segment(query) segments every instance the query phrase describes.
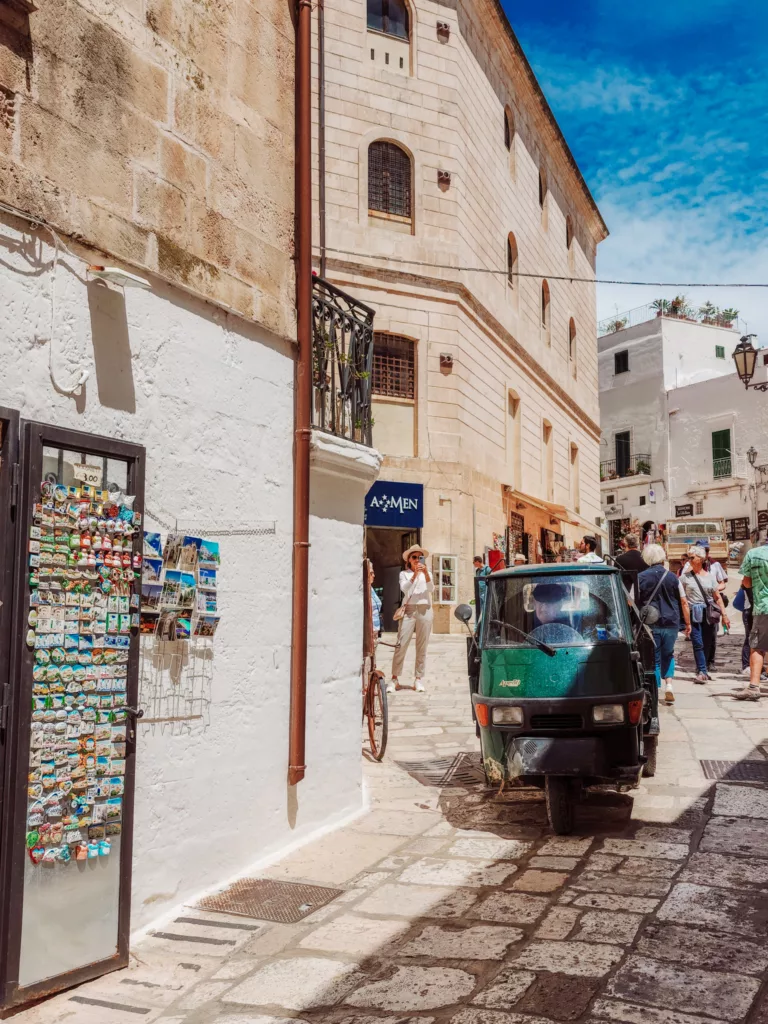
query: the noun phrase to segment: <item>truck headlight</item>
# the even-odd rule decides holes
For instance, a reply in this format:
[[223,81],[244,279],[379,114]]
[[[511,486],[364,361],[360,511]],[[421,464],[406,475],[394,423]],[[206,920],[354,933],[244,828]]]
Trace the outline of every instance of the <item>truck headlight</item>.
[[520,707],[494,707],[492,713],[492,721],[494,725],[523,725],[523,709]]
[[623,723],[625,719],[624,707],[620,704],[606,704],[593,707],[592,715],[594,723]]

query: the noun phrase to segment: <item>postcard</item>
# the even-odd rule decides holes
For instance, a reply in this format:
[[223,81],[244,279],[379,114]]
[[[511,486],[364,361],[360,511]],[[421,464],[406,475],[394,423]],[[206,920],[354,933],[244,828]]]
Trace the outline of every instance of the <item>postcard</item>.
[[150,558],[146,558],[143,563],[142,578],[145,583],[155,583],[160,581],[164,562],[160,559]]
[[217,587],[217,571],[213,569],[198,568],[198,588],[206,590],[215,590]]
[[196,611],[210,614],[218,612],[217,603],[217,593],[214,591],[207,591],[198,589],[196,597]]
[[139,629],[140,635],[150,635],[155,633],[156,628],[158,621],[158,612],[146,612],[142,611],[140,614],[140,618]]
[[189,618],[179,617],[176,623],[176,639],[181,640],[189,639],[191,628],[191,622]]
[[217,569],[220,563],[219,542],[202,539],[198,554],[198,563],[201,568]]
[[198,637],[214,637],[219,621],[219,616],[209,615],[199,616],[195,624],[194,635]]
[[159,583],[143,583],[141,590],[141,601],[142,609],[159,609],[163,590],[163,585]]
[[162,558],[163,554],[163,548],[161,534],[157,533],[144,532],[143,537],[144,546],[143,551],[144,556],[148,558]]
[[178,561],[178,568],[187,571],[193,570],[197,567],[198,561],[198,553],[202,543],[201,538],[189,536],[185,535],[182,539],[181,552]]
[[180,559],[184,538],[182,534],[170,533],[165,544],[163,552],[163,561],[166,567],[176,568]]

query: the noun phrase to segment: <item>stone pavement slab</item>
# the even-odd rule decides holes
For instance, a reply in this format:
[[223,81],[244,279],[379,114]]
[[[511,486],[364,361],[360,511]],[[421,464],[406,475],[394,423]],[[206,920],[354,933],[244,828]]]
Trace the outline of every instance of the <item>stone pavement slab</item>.
[[472,974],[453,968],[437,967],[396,966],[391,977],[364,984],[349,996],[346,1001],[349,1005],[399,1011],[427,1010],[456,1004],[470,996],[477,981]]
[[618,946],[572,941],[534,941],[512,961],[519,967],[570,974],[585,977],[601,977],[609,972],[610,968],[619,962],[624,956],[624,950]]
[[402,957],[426,957],[443,959],[474,960],[501,960],[511,945],[520,941],[526,936],[522,930],[516,928],[484,925],[476,925],[460,929],[434,925],[429,925],[405,945],[398,949],[397,954]]

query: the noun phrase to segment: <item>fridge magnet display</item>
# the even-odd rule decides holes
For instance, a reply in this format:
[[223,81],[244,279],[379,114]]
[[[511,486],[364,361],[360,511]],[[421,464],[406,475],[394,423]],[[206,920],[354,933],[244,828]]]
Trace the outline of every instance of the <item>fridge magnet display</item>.
[[198,554],[198,564],[199,568],[216,569],[219,567],[220,562],[219,543],[217,542],[202,539]]
[[144,532],[143,537],[143,553],[146,558],[157,558],[162,559],[163,553],[161,534],[158,533]]
[[194,630],[194,636],[199,637],[214,637],[219,623],[219,617],[211,615],[204,615],[198,617],[195,623]]
[[142,540],[132,495],[108,494],[87,482],[70,488],[59,485],[53,479],[42,483],[41,500],[32,508],[30,570],[29,646],[35,650],[32,672],[32,718],[30,735],[26,845],[31,862],[48,870],[61,870],[72,861],[110,856],[111,848],[105,824],[99,837],[90,833],[102,820],[118,827],[111,835],[120,835],[121,815],[107,805],[116,798],[121,802],[126,750],[125,712],[132,631],[139,628],[137,587],[139,574],[133,568]]

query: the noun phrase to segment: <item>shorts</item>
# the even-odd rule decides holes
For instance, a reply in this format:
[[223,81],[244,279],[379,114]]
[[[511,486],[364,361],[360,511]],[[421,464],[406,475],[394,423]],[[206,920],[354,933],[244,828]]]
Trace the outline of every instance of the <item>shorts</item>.
[[757,614],[753,616],[752,625],[749,638],[750,648],[764,653],[768,653],[768,614]]

